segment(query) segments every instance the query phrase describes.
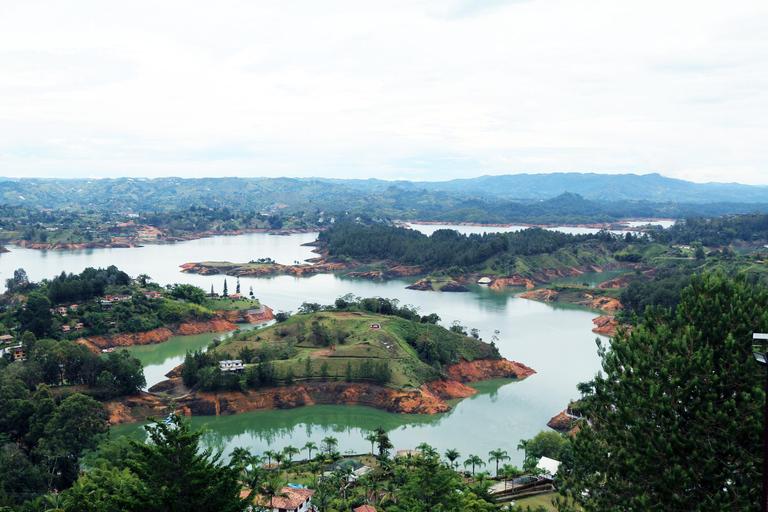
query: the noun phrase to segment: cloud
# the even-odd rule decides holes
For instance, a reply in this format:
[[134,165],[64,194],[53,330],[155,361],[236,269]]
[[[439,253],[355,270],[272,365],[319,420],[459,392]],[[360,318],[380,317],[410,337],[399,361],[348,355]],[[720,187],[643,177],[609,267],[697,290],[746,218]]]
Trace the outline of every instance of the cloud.
[[427,180],[521,172],[654,172],[686,179],[767,183],[768,129],[756,113],[768,110],[767,37],[768,7],[760,2],[693,2],[565,0],[470,2],[466,1],[318,2],[229,2],[79,2],[68,6],[32,1],[0,7],[0,174],[9,175],[247,175],[376,177],[407,176]]

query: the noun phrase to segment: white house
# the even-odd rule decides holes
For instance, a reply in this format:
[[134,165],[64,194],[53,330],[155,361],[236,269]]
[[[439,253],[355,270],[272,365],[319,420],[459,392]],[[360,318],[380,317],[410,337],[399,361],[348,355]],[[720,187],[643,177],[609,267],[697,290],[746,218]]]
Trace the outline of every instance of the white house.
[[244,371],[245,367],[242,360],[223,360],[219,362],[221,372],[232,372],[239,373]]

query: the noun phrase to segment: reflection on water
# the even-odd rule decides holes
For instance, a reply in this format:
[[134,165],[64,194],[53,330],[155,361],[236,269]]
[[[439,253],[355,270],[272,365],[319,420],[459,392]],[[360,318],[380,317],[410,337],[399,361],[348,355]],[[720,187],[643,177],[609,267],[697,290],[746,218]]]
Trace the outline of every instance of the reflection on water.
[[[363,406],[349,406],[319,405],[286,410],[260,411],[227,416],[195,417],[190,418],[193,428],[205,428],[204,444],[229,454],[236,446],[246,447],[257,454],[271,448],[281,448],[289,444],[300,447],[310,440],[318,444],[325,437],[332,436],[338,438],[340,450],[368,451],[371,445],[363,439],[365,435],[381,426],[388,432],[397,449],[413,447],[425,441],[444,449],[457,446],[466,452],[479,449],[482,444],[476,435],[465,438],[449,436],[447,440],[442,433],[447,430],[463,432],[477,428],[472,414],[464,414],[475,406],[484,407],[501,399],[500,389],[520,384],[510,379],[498,379],[479,383],[472,383],[479,393],[457,403],[454,409],[445,414],[429,415],[394,414]],[[147,436],[142,423],[111,428],[111,436],[125,435],[146,441]]]

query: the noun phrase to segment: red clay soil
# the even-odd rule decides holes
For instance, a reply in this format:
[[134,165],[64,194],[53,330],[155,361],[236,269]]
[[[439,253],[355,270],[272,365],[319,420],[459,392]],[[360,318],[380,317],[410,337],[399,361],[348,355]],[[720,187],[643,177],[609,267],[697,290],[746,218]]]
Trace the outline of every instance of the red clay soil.
[[[581,300],[575,301],[569,301],[569,302],[594,309],[600,309],[610,311],[622,309],[623,307],[618,299],[601,296],[596,296],[586,293],[580,293]],[[521,294],[519,297],[522,298],[547,302],[560,302],[560,293],[554,290],[546,288],[532,291]]]
[[[307,382],[295,386],[270,388],[243,393],[233,391],[212,393],[208,392],[196,392],[173,399],[175,409],[186,415],[226,415],[253,411],[292,408],[320,404],[343,405],[363,405],[394,413],[413,414],[431,414],[444,413],[452,409],[444,400],[454,398],[463,398],[477,391],[462,383],[497,378],[524,378],[536,372],[522,364],[507,360],[491,361],[480,360],[472,362],[463,361],[445,369],[452,378],[430,383],[419,388],[400,391],[365,383],[329,382]],[[110,401],[105,404],[110,415],[112,425],[141,421],[148,415],[162,416],[167,414],[172,399],[157,397],[146,392],[139,396]],[[172,393],[184,391],[176,378],[152,387],[152,391]]]
[[445,372],[449,375],[451,379],[460,382],[473,382],[501,378],[509,378],[520,379],[525,378],[536,373],[533,369],[521,363],[502,359],[500,360],[478,360],[471,362],[463,361],[445,368]]
[[550,420],[547,424],[547,426],[557,431],[566,432],[570,430],[573,419],[568,416],[565,410],[564,410]]
[[[613,337],[616,335],[617,331],[621,324],[616,320],[614,316],[603,315],[596,318],[592,321],[595,326],[591,331],[606,336]],[[628,329],[626,325],[624,329]]]
[[221,318],[215,318],[204,322],[187,322],[176,326],[164,327],[141,333],[125,333],[113,335],[105,335],[83,338],[77,342],[99,353],[104,349],[112,347],[125,347],[160,343],[168,340],[175,336],[230,331],[238,328],[235,324]]

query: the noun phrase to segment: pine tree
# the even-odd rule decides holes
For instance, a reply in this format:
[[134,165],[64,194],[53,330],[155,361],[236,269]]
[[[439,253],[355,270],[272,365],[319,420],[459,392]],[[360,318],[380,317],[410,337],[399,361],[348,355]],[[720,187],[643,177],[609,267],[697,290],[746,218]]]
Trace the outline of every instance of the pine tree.
[[228,290],[227,281],[225,278],[224,282],[223,291],[223,297],[228,297]]
[[240,294],[241,290],[240,285],[239,275],[237,278],[236,287],[236,293],[239,294]]
[[210,295],[213,296],[214,294],[214,288],[212,283],[211,288],[211,290]]
[[136,451],[134,459],[127,462],[129,467],[146,486],[148,492],[141,498],[144,504],[144,510],[159,510],[171,512],[208,511],[241,512],[245,506],[239,496],[241,486],[238,481],[239,471],[236,466],[224,465],[221,461],[221,452],[213,454],[210,448],[201,452],[199,447],[202,430],[191,431],[189,424],[174,413],[169,424],[157,421],[148,429],[151,442],[146,444],[133,440],[129,441]]
[[[584,424],[574,443],[573,459],[557,478],[565,477],[560,490],[591,511],[681,510],[740,511],[759,510],[762,458],[765,371],[756,364],[751,353],[752,333],[768,329],[768,290],[748,285],[745,278],[732,279],[709,275],[697,278],[684,290],[675,313],[665,310],[647,310],[641,323],[630,333],[619,333],[607,348],[600,346],[603,370],[588,387],[593,389],[584,404],[592,426]],[[573,509],[561,503],[560,511]]]

